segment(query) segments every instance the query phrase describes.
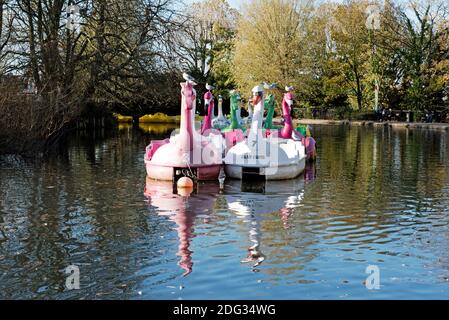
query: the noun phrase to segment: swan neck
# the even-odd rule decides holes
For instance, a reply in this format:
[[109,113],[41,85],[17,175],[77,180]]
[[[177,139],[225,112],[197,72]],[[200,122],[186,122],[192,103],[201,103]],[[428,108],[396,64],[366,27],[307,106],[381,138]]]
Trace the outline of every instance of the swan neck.
[[224,117],[222,109],[222,102],[223,101],[219,100],[218,105],[218,117],[220,118]]

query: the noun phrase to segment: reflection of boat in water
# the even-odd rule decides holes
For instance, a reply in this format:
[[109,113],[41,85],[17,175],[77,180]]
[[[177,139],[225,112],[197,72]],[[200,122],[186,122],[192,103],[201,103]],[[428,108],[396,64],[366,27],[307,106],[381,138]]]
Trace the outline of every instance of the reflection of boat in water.
[[166,181],[155,181],[147,177],[144,194],[148,199],[150,205],[158,209],[158,214],[162,216],[168,216],[177,226],[176,230],[179,238],[179,245],[177,254],[180,258],[178,265],[185,271],[183,275],[186,276],[192,272],[193,265],[192,256],[193,252],[189,249],[191,240],[194,236],[194,228],[195,219],[198,213],[206,214],[213,209],[217,194],[219,190],[217,184],[207,183],[199,184],[196,190],[190,194],[185,189],[178,192],[174,193],[172,182]]
[[254,269],[264,261],[265,257],[260,248],[261,233],[260,231],[262,222],[265,214],[276,212],[280,212],[280,217],[283,222],[284,228],[289,228],[288,220],[292,212],[292,209],[297,207],[301,204],[304,194],[304,180],[302,177],[297,179],[281,181],[262,181],[249,183],[244,181],[231,180],[226,182],[225,187],[225,195],[228,205],[229,210],[243,219],[248,223],[250,245],[248,249],[248,257],[241,262],[243,263],[252,262]]
[[304,180],[309,183],[314,181],[316,178],[317,174],[316,165],[315,161],[310,161],[306,163],[306,165],[304,173]]

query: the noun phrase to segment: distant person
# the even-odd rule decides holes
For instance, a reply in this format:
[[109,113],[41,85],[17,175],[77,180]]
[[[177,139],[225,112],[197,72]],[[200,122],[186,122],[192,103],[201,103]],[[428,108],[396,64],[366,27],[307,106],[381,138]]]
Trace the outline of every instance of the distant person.
[[427,110],[428,109],[425,109],[424,122],[427,123],[431,123],[432,121],[432,112]]
[[318,110],[315,108],[312,110],[312,115],[313,119],[316,119],[317,117]]
[[382,113],[384,109],[385,108],[381,107],[380,108],[376,110],[376,117],[377,121],[382,122]]
[[387,110],[384,108],[382,108],[381,117],[382,121],[386,121],[387,119]]

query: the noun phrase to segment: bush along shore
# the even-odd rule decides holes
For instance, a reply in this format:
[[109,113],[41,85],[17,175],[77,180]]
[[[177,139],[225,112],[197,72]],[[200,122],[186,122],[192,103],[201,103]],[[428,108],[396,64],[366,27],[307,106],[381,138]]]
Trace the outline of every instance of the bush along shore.
[[[93,132],[100,129],[110,130],[114,130],[122,120],[117,118],[117,114],[111,111],[109,107],[94,105],[86,105],[76,114],[70,114],[61,112],[61,118],[56,119],[57,114],[52,113],[63,107],[52,107],[28,97],[28,100],[13,101],[0,107],[0,155],[9,154],[21,155],[27,158],[41,157],[58,148],[66,141],[65,138],[73,132],[80,131]],[[127,117],[129,124],[137,124],[142,114],[133,114]]]
[[94,130],[102,128],[112,128],[115,124],[115,120],[111,115],[107,114],[99,116],[83,117],[66,121],[56,125],[51,122],[51,118],[48,118],[41,114],[38,116],[35,115],[39,108],[33,108],[33,115],[30,117],[31,111],[27,115],[11,117],[6,122],[5,119],[0,119],[0,155],[5,154],[14,154],[23,156],[28,158],[33,157],[39,157],[60,146],[66,136],[75,130]]

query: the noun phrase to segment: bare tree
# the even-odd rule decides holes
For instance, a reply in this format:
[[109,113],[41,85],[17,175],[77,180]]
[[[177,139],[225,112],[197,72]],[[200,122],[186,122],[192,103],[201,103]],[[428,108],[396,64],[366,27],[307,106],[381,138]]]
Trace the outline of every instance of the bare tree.
[[7,64],[7,60],[9,53],[8,46],[11,40],[13,33],[13,29],[14,17],[9,6],[9,0],[0,0],[0,78],[6,71],[8,66]]
[[[13,52],[15,63],[14,73],[24,79],[30,78],[36,88],[36,95],[28,96],[25,102],[22,98],[8,100],[10,105],[5,113],[14,118],[13,112],[29,112],[30,120],[15,116],[23,122],[14,127],[13,123],[7,124],[11,132],[27,129],[33,131],[33,135],[24,136],[45,141],[52,141],[58,138],[70,122],[77,118],[86,105],[94,103],[104,105],[113,103],[132,104],[133,99],[142,97],[142,89],[151,80],[152,74],[164,55],[160,43],[166,36],[172,27],[176,11],[173,4],[176,0],[8,0],[11,9],[15,16],[15,41]],[[79,27],[72,29],[67,28],[67,9],[74,4],[80,8]],[[18,108],[16,106],[27,102],[32,108]],[[2,0],[2,12],[6,2]],[[154,75],[155,82],[159,75]],[[3,117],[6,124],[9,120]]]
[[181,68],[191,73],[198,81],[203,83],[211,80],[211,75],[215,61],[217,49],[222,50],[223,42],[232,42],[236,24],[239,15],[237,11],[231,7],[226,0],[209,0],[201,2],[196,2],[189,6],[182,16],[179,17],[182,27],[173,33],[170,50],[175,57],[176,57]]

